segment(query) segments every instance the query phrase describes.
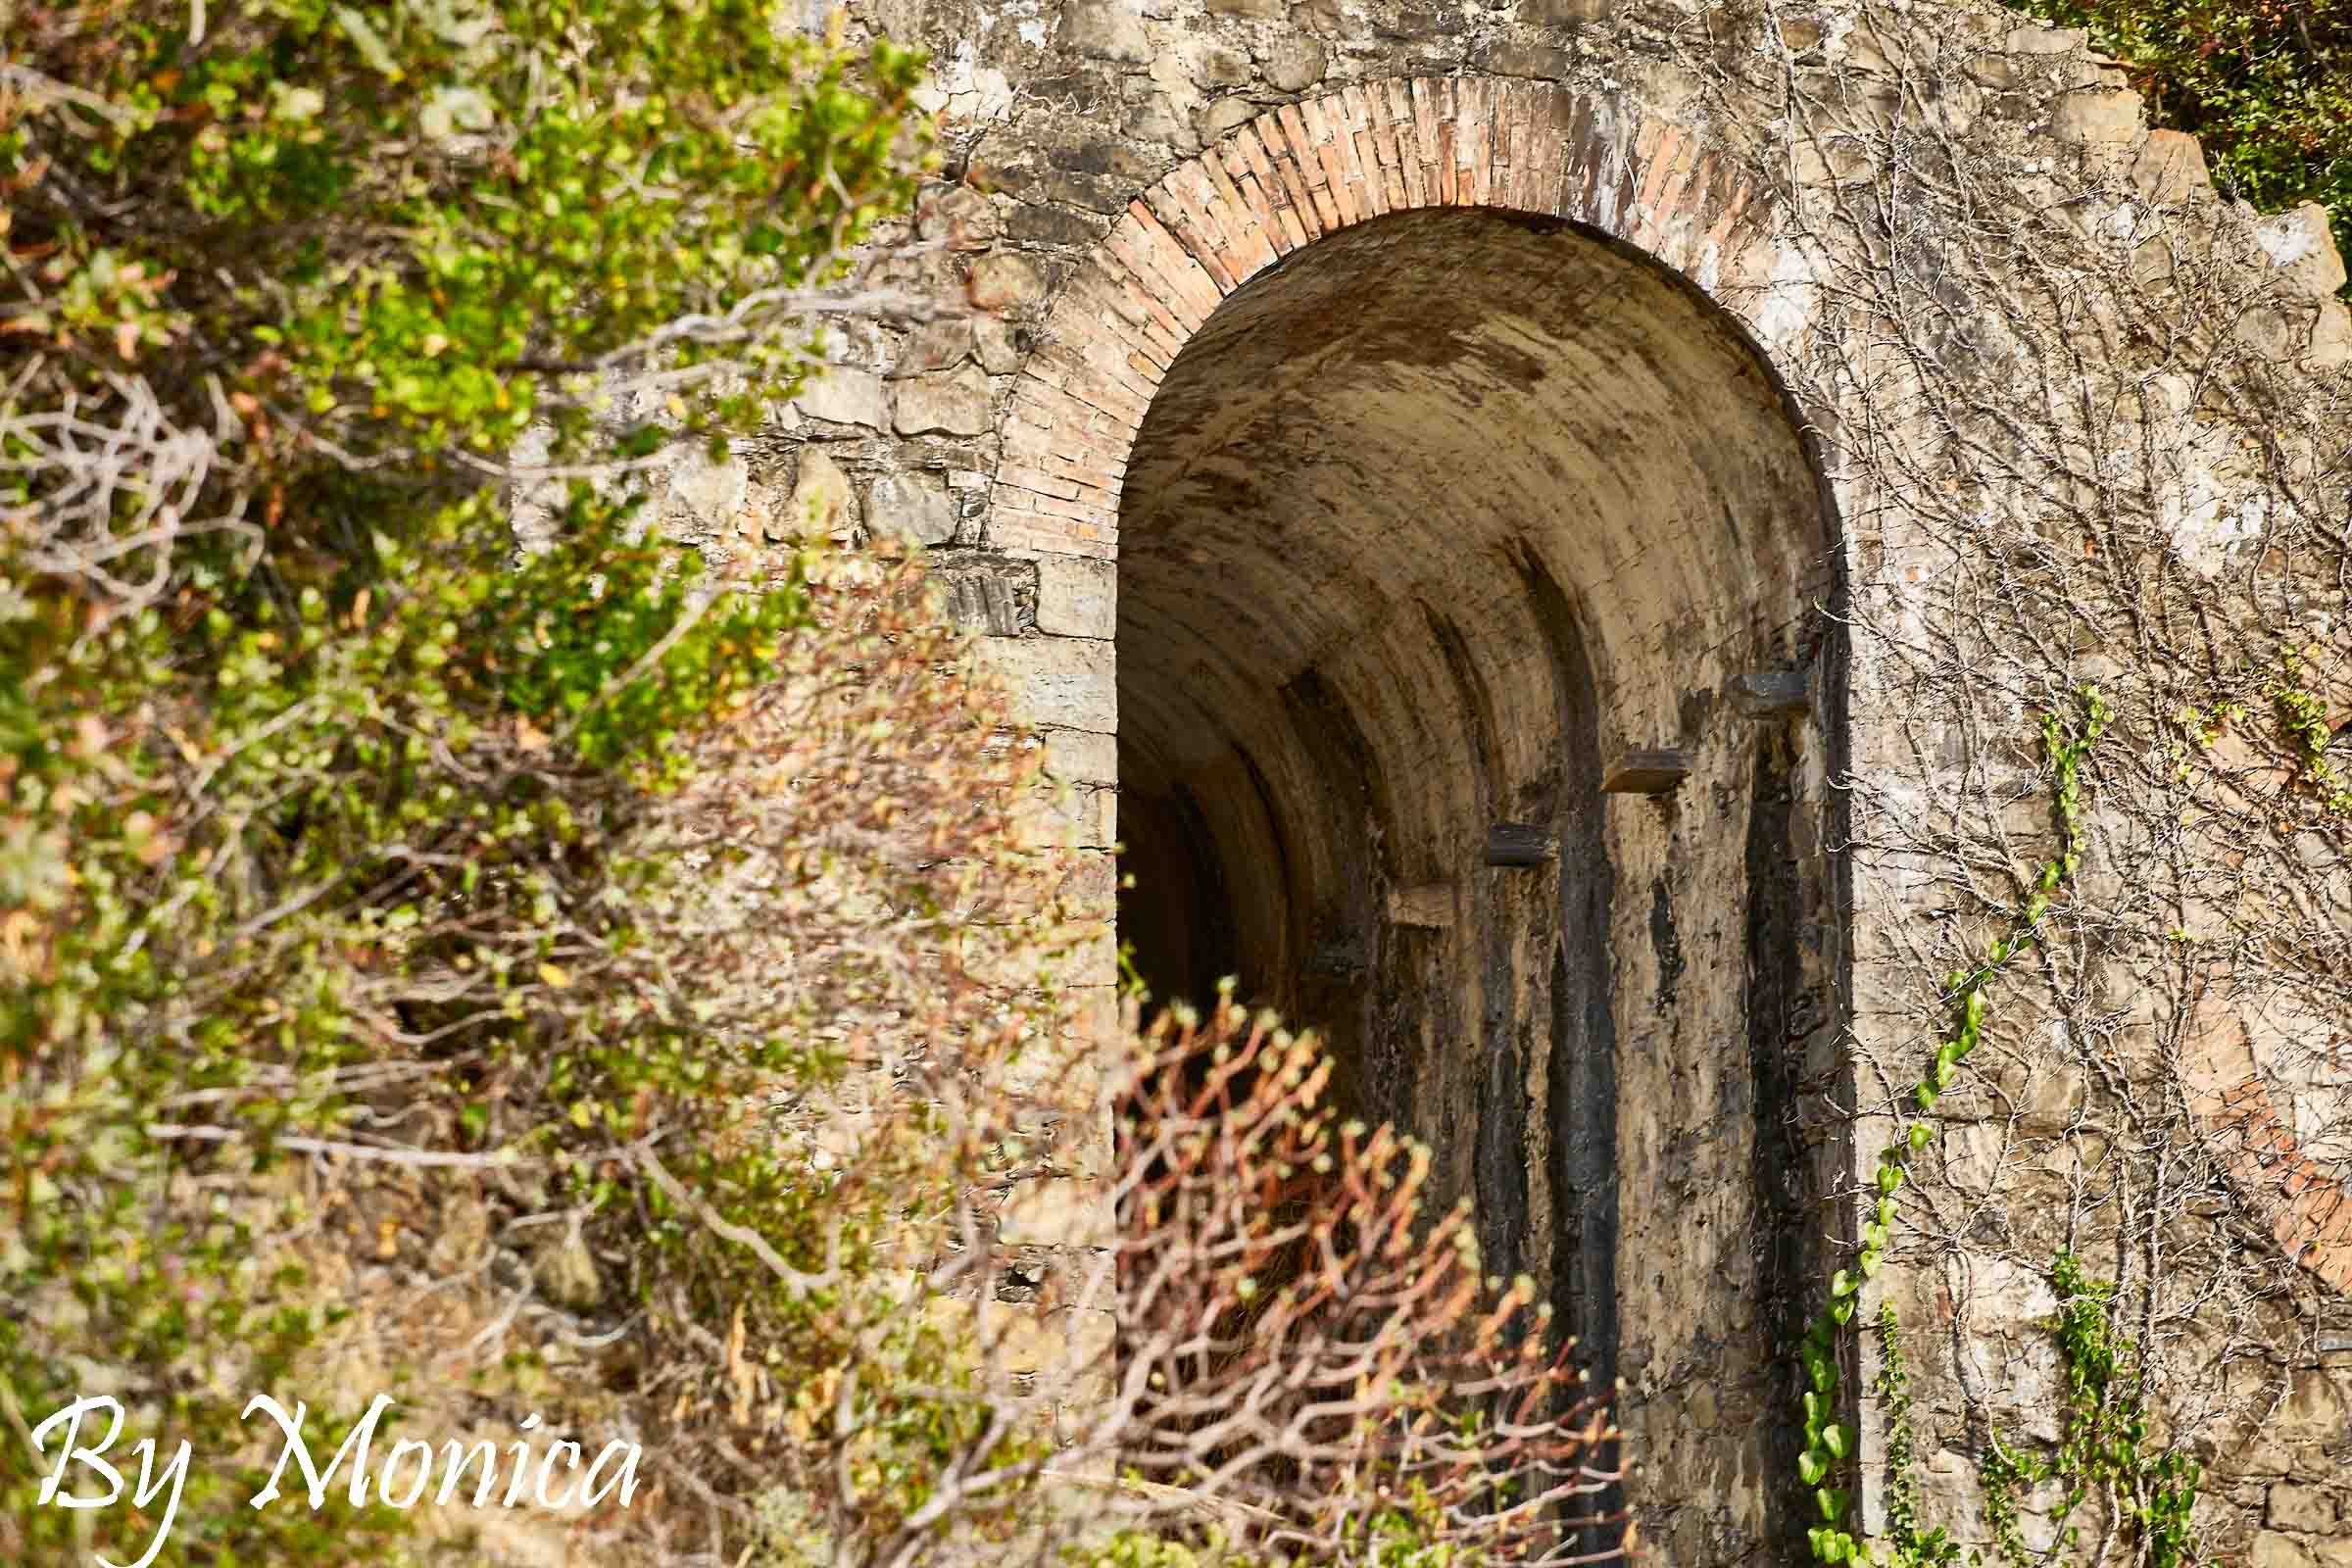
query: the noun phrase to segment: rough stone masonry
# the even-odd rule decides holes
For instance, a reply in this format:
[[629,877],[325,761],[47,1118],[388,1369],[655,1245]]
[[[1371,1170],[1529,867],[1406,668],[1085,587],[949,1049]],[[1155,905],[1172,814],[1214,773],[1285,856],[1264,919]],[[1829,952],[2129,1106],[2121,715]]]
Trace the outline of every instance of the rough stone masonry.
[[[1642,1532],[1667,1563],[1802,1560],[1805,1494],[1794,1474],[1794,1339],[1851,1240],[1886,1095],[1874,1064],[1912,1059],[1952,905],[1934,867],[1878,847],[1960,774],[2008,778],[2020,836],[2047,835],[2030,746],[1976,751],[1956,718],[1923,754],[1904,652],[1959,639],[1948,548],[1918,497],[1950,493],[1997,529],[2089,438],[1996,418],[2063,331],[2083,386],[2129,377],[2148,332],[2036,325],[2011,293],[2123,290],[2195,318],[2189,274],[2247,303],[2231,329],[2292,387],[2339,384],[2352,350],[2338,262],[2317,210],[2261,216],[2213,192],[2193,142],[2146,128],[2138,98],[2082,41],[1983,6],[1648,0],[863,0],[854,24],[932,50],[948,166],[916,220],[935,246],[906,278],[975,308],[904,334],[868,323],[750,454],[668,479],[668,526],[720,551],[809,514],[844,540],[896,531],[927,545],[946,598],[1042,727],[1066,833],[1109,921],[1114,842],[1137,884],[1115,918],[1155,990],[1200,996],[1222,975],[1333,1039],[1349,1102],[1434,1143],[1446,1196],[1474,1195],[1490,1270],[1533,1275],[1604,1382],[1622,1377]],[[2001,1104],[1946,1107],[1951,1191],[1984,1174],[1977,1209],[1924,1219],[1938,1243],[1871,1286],[1917,1327],[1913,1373],[1927,1515],[1984,1541],[1979,1462],[1989,1433],[2049,1428],[2048,1286],[2028,1266],[2046,1221],[2082,1247],[2127,1223],[2082,1199],[2088,1084],[2020,1058]],[[2352,1561],[2346,1364],[2311,1333],[2254,1313],[2260,1372],[2214,1366],[2276,1392],[2251,1431],[2207,1423],[2220,1537],[2264,1564]],[[2188,1096],[2263,1227],[2229,1242],[2305,1264],[2304,1319],[2329,1321],[2352,1252],[2334,1252],[2334,1180],[2263,1093],[2259,1024],[2209,1011],[2188,1058],[2125,1052],[2111,1089]],[[2267,526],[2236,438],[2162,434],[2234,429],[2188,392],[2099,427],[2142,432],[2081,462],[2159,462],[2175,566],[2219,572]],[[1886,1429],[1867,1348],[1844,1387],[1862,1435],[1864,1519],[1886,1521]],[[1013,1204],[1003,1241],[1034,1250],[1087,1240],[1079,1192]],[[2029,264],[1972,262],[1968,225],[2015,209]],[[1939,416],[1939,385],[1984,390],[1984,428]],[[2034,1211],[1985,1229],[1988,1183]],[[1107,940],[1078,982],[1114,980]]]

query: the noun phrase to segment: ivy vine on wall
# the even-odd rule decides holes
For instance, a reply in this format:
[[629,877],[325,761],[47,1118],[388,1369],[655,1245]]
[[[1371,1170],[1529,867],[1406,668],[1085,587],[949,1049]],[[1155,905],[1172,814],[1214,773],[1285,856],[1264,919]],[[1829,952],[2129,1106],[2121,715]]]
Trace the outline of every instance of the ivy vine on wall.
[[[1984,1036],[1988,982],[2041,938],[2043,920],[2079,872],[2082,810],[2082,763],[2112,721],[2111,710],[2096,686],[2078,687],[2073,713],[2044,712],[2039,739],[2053,779],[2059,842],[2008,932],[1992,941],[1982,963],[1948,976],[1955,1026],[1910,1093],[1914,1107],[1877,1158],[1856,1257],[1830,1280],[1829,1304],[1810,1324],[1800,1351],[1807,1385],[1802,1394],[1804,1444],[1797,1466],[1817,1517],[1807,1537],[1815,1560],[1936,1568],[1959,1560],[1962,1549],[1942,1528],[1927,1529],[1920,1518],[1907,1385],[1892,1305],[1881,1307],[1886,1361],[1875,1386],[1888,1418],[1888,1533],[1883,1541],[1864,1541],[1849,1527],[1856,1436],[1837,1416],[1841,1353],[1848,1342],[1864,1284],[1885,1266],[1896,1218],[1895,1199],[1916,1156],[1937,1136],[1930,1114]],[[1995,1438],[1982,1465],[1988,1524],[1999,1554],[2020,1565],[2030,1557],[2018,1519],[2018,1499],[2027,1489],[2055,1478],[2067,1484],[2058,1540],[2074,1540],[2070,1517],[2093,1494],[2115,1499],[2117,1517],[2136,1530],[2155,1568],[2175,1568],[2198,1560],[2188,1520],[2200,1476],[2184,1455],[2150,1451],[2144,1379],[2135,1346],[2115,1334],[2107,1316],[2115,1286],[2089,1277],[2071,1253],[2061,1251],[2050,1269],[2061,1309],[2053,1326],[2065,1370],[2067,1399],[2062,1442],[2054,1453],[2033,1453]]]

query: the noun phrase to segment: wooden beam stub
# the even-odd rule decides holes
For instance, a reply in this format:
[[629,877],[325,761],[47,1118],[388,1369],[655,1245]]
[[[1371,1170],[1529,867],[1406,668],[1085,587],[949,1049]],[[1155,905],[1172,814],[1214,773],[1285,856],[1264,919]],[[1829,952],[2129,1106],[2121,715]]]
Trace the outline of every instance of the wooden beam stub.
[[1494,867],[1530,867],[1544,864],[1557,856],[1555,832],[1546,825],[1501,822],[1489,826],[1485,847],[1485,864]]
[[1689,776],[1690,768],[1688,754],[1678,749],[1627,751],[1607,773],[1601,787],[1604,793],[1657,795],[1672,792]]
[[1727,687],[1732,706],[1747,716],[1771,716],[1803,711],[1811,706],[1811,684],[1809,671],[1802,668],[1749,672],[1734,676]]

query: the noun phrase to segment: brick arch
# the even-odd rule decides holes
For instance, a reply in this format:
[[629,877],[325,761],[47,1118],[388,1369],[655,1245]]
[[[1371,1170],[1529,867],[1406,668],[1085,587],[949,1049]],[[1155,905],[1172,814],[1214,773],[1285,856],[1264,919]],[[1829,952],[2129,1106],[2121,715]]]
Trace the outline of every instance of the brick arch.
[[1698,131],[1548,83],[1469,76],[1394,78],[1360,83],[1270,111],[1171,171],[1135,200],[1049,314],[1041,346],[1024,360],[1004,420],[989,534],[997,549],[1113,558],[1127,456],[1153,395],[1179,351],[1225,298],[1256,274],[1325,235],[1389,213],[1450,206],[1563,218],[1633,246],[1724,304],[1725,283],[1751,270],[1769,204]]
[[2252,1027],[2210,987],[2196,999],[2186,1033],[2181,1064],[2181,1082],[2191,1111],[2231,1183],[2278,1245],[2297,1263],[2338,1291],[2352,1292],[2352,1200],[2343,1181],[2327,1171],[2305,1152],[2274,1100],[2258,1060]]
[[[1771,1348],[1791,1333],[1755,1238],[1793,1258],[1808,1245],[1751,1129],[1778,1125],[1788,1090],[1768,1067],[1816,985],[1834,988],[1844,941],[1828,761],[1844,745],[1843,642],[1807,609],[1842,591],[1833,495],[1765,353],[1799,344],[1811,317],[1791,299],[1767,195],[1698,131],[1544,83],[1432,77],[1365,83],[1275,110],[1145,190],[1053,302],[1004,408],[986,544],[1038,562],[1037,639],[1006,640],[1023,688],[1084,731],[1119,838],[1169,845],[1156,874],[1189,860],[1219,891],[1171,897],[1180,917],[1209,903],[1262,973],[1239,976],[1249,997],[1316,1026],[1342,1067],[1342,1103],[1437,1143],[1443,1192],[1479,1195],[1482,1255],[1541,1277],[1598,1387],[1612,1384],[1620,1351],[1664,1365],[1695,1351],[1699,1323],[1730,1382],[1786,1377]],[[1395,440],[1360,448],[1392,484],[1360,484],[1284,452],[1268,528],[1237,558],[1190,550],[1252,498],[1161,482],[1205,405],[1245,402],[1325,350],[1383,370],[1388,405],[1282,404],[1284,418],[1370,413]],[[1727,1176],[1691,1203],[1663,1201],[1667,1163],[1690,1159],[1668,1127],[1690,1097],[1755,1109],[1706,1156]],[[1799,667],[1813,699],[1734,740],[1691,717],[1747,671]],[[1451,538],[1399,525],[1397,492],[1430,497],[1485,451],[1508,475],[1457,510]],[[1693,1486],[1716,1490],[1770,1468],[1781,1437],[1747,1421],[1738,1442],[1690,1462]],[[1457,239],[1510,259],[1440,302],[1417,268]],[[1491,307],[1515,336],[1489,361],[1435,346]],[[1532,823],[1548,844],[1540,862],[1494,858],[1494,827]],[[1372,630],[1327,661],[1306,646],[1350,617]],[[1161,505],[1211,524],[1173,557]],[[1669,792],[1689,776],[1690,840],[1675,840]],[[1211,726],[1169,721],[1170,704],[1221,703]],[[1682,983],[1684,971],[1756,973],[1754,987]],[[1169,646],[1206,649],[1197,670],[1160,662]],[[1177,587],[1201,613],[1155,620]],[[1204,633],[1228,593],[1250,606]],[[1477,426],[1531,416],[1491,445]],[[1242,452],[1270,428],[1245,410]],[[1567,257],[1587,282],[1554,287]],[[1591,514],[1568,515],[1583,476]]]
[[[2236,973],[2225,959],[2198,981],[2181,1038],[2178,1073],[2186,1106],[2207,1148],[2251,1213],[2291,1260],[2339,1292],[2352,1293],[2352,1186],[2305,1151],[2262,1065],[2258,1047],[2280,1028],[2275,1016],[2250,1015]],[[2213,747],[2222,796],[2240,809],[2288,796],[2296,786],[2292,769],[2264,760],[2242,735],[2225,730]],[[2329,727],[2352,722],[2342,690],[2330,693]]]

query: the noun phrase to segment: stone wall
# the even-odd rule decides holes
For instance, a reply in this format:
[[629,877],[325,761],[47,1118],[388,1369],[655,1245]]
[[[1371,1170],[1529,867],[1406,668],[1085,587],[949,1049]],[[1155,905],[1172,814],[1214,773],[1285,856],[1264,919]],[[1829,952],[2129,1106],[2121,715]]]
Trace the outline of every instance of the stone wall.
[[[1959,431],[1913,383],[1946,376],[1998,404],[2004,379],[2043,373],[2032,327],[2049,279],[1978,267],[1970,215],[2051,225],[2050,270],[2143,300],[2235,279],[2245,339],[2293,376],[2338,375],[2352,345],[2327,231],[2310,211],[2266,219],[2215,197],[2186,139],[2148,131],[2120,73],[2063,34],[1972,7],[1521,3],[882,0],[850,9],[855,24],[933,50],[948,174],[925,198],[906,280],[975,308],[907,333],[853,326],[839,360],[744,457],[668,481],[668,526],[714,548],[810,512],[845,540],[893,529],[928,545],[950,603],[1036,717],[1064,795],[1051,807],[1107,923],[1123,786],[1160,876],[1146,928],[1185,986],[1230,963],[1250,993],[1332,1033],[1352,1099],[1434,1141],[1448,1191],[1476,1196],[1491,1267],[1533,1273],[1622,1396],[1644,1536],[1677,1564],[1803,1553],[1804,1494],[1793,1478],[1794,1340],[1847,1243],[1897,1079],[1931,1053],[1953,906],[1934,865],[1886,847],[1996,774],[2021,855],[2049,841],[2031,745],[2002,747],[1911,697],[1916,651],[1961,638],[1945,539],[1911,491],[1983,489],[2003,506],[2072,460],[2076,434]],[[2031,1049],[2031,1019],[1981,1096],[1945,1105],[1915,1249],[1870,1287],[1909,1324],[1929,1514],[1981,1541],[1976,1464],[1990,1430],[2043,1430],[2055,1369],[2040,1260],[2058,1244],[2111,1255],[2135,1217],[2082,1200],[2113,1152],[2084,1141],[2104,1095],[2190,1095],[2291,1252],[2337,1222],[2234,1058],[2181,1080],[2152,1006],[2106,1079]],[[2352,1552],[2338,1510],[2352,1366],[2307,1328],[2344,1316],[2329,1293],[2272,1295],[2221,1333],[2175,1413],[2217,1469],[2215,1529],[2274,1563]],[[2134,413],[2133,450],[2174,499],[2174,556],[2224,563],[2240,543],[2242,472]],[[1034,1273],[1087,1213],[1083,1193],[1020,1208],[1004,1239]],[[1867,1343],[1845,1385],[1863,1435],[1865,1518],[1886,1521],[1884,1410],[1853,1394],[1880,1354]],[[2081,324],[2083,385],[2132,377],[2150,328]],[[1494,864],[1495,829],[1532,830],[1541,863]],[[2278,1391],[2251,1436],[2234,1426],[2252,1382]],[[2132,831],[2116,821],[2108,852],[2131,876]],[[1110,985],[1107,944],[1078,980]],[[1917,166],[1918,206],[1888,199]],[[2222,1250],[2263,1245],[2215,1224]]]

